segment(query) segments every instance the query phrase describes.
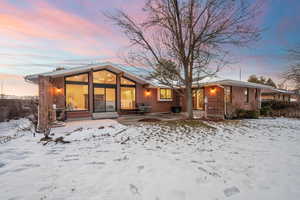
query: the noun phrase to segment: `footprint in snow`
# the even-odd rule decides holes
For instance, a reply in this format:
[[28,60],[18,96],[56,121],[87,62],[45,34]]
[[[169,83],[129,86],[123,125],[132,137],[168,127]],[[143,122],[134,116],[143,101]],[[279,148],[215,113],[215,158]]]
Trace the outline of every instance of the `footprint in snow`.
[[80,155],[76,154],[70,154],[68,155],[64,156],[66,157],[78,157]]
[[51,186],[45,186],[43,187],[42,187],[37,191],[40,192],[51,189],[53,187]]
[[143,167],[145,166],[141,165],[136,168],[138,168],[138,172],[140,172],[145,168]]
[[107,150],[97,150],[96,152],[103,153],[107,153],[111,151]]
[[24,164],[23,166],[27,168],[36,168],[41,166],[38,164]]
[[226,188],[224,191],[224,195],[227,197],[229,197],[238,193],[240,193],[240,191],[237,187],[233,186],[234,187]]
[[76,161],[80,159],[76,158],[64,159],[66,158],[63,159],[59,161],[67,162],[72,161]]
[[94,162],[90,162],[86,164],[95,165],[105,165],[107,163],[103,162],[99,162],[93,161]]
[[28,168],[16,168],[18,169],[10,170],[10,172],[20,172],[26,170]]
[[129,186],[130,188],[130,192],[131,190],[132,194],[137,195],[139,195],[139,193],[138,189],[135,185],[131,184]]

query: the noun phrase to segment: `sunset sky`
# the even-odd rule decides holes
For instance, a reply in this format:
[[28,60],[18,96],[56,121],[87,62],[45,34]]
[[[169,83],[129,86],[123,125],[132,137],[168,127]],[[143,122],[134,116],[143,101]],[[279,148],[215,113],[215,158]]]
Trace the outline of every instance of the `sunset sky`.
[[[97,0],[1,0],[0,7],[0,82],[3,86],[5,94],[26,95],[33,95],[37,93],[37,87],[24,82],[22,76],[29,74],[43,72],[52,70],[59,66],[76,66],[93,62],[109,61],[114,62],[121,62],[118,56],[127,45],[127,40],[120,32],[117,27],[112,26],[102,13],[118,8],[127,11],[130,15],[140,19],[144,16],[141,10],[144,0],[113,0],[109,1]],[[280,75],[287,67],[288,61],[284,54],[286,49],[300,42],[300,0],[260,0],[265,2],[262,14],[257,22],[264,30],[261,40],[246,49],[233,49],[232,56],[236,62],[223,70],[220,75],[230,78],[239,79],[239,68],[242,69],[243,79],[247,79],[249,75],[254,74],[267,76],[279,81]]]

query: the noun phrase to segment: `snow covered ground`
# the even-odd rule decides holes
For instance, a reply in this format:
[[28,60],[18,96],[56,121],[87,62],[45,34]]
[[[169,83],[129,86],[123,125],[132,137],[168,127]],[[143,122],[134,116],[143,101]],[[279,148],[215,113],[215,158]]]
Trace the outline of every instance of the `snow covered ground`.
[[97,200],[120,199],[124,200],[145,199],[154,200],[215,199],[299,199],[300,195],[300,120],[283,118],[273,119],[247,120],[218,123],[206,122],[211,128],[206,126],[168,125],[156,125],[150,124],[126,126],[120,124],[113,120],[84,121],[68,123],[67,127],[52,129],[53,137],[65,136],[65,140],[71,141],[71,144],[56,144],[52,142],[45,145],[37,142],[42,136],[33,137],[29,129],[30,123],[24,119],[10,122],[0,123],[0,199],[31,199],[60,199]]

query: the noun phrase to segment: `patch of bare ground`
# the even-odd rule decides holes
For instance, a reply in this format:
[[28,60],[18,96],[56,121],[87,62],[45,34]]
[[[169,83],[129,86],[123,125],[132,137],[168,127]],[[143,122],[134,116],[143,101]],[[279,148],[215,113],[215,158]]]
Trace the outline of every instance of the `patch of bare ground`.
[[211,129],[215,129],[215,128],[206,123],[205,123],[201,120],[171,120],[169,121],[162,121],[154,124],[157,124],[155,125],[166,126],[172,128],[183,127],[198,128]]

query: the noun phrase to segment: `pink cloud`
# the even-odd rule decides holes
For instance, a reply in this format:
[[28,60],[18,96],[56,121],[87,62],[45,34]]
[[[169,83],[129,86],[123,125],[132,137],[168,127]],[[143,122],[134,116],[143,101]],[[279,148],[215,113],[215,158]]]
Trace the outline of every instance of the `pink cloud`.
[[106,53],[112,54],[112,51],[107,50],[107,48],[110,44],[106,42],[108,38],[117,43],[120,38],[114,36],[109,28],[109,27],[93,23],[82,17],[55,7],[44,1],[29,1],[33,7],[30,10],[22,9],[5,2],[1,2],[0,7],[1,14],[0,15],[0,36],[26,42],[47,41],[51,41],[53,42],[52,46],[58,49],[65,50],[75,54],[84,53],[83,55],[91,55],[89,56],[99,55],[97,53],[104,49]]

